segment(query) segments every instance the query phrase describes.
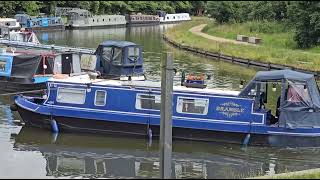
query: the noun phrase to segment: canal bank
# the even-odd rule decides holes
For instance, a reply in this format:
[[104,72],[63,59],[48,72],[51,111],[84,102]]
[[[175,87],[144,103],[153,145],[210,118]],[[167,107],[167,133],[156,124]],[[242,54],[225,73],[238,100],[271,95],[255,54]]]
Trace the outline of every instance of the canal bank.
[[284,173],[277,174],[273,175],[268,175],[255,177],[249,178],[247,179],[319,179],[320,177],[320,168],[315,168],[317,169],[311,169],[307,170],[299,171]]
[[[216,40],[190,31],[194,27],[205,24],[212,23],[208,18],[204,18],[194,17],[192,21],[183,23],[170,29],[163,34],[163,39],[170,44],[178,48],[195,54],[204,56],[211,59],[216,59],[238,64],[248,66],[252,66],[264,69],[271,70],[288,69],[315,74],[318,78],[320,75],[319,63],[315,60],[320,54],[314,53],[304,52],[300,50],[294,51],[288,54],[289,51],[285,53],[280,48],[278,52],[273,51],[269,53],[266,48],[261,46],[251,46],[230,42],[230,40],[222,41]],[[261,52],[260,54],[256,52]]]

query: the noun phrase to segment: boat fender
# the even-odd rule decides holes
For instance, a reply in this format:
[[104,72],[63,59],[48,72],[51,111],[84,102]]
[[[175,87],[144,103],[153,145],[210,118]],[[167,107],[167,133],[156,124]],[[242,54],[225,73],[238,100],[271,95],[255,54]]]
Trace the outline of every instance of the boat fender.
[[17,111],[17,105],[14,103],[10,105],[11,112],[12,111]]
[[53,117],[50,121],[52,122],[50,122],[51,124],[51,128],[52,132],[57,133],[59,132],[58,124],[57,123],[55,119],[54,121]]
[[52,143],[56,143],[57,137],[58,137],[58,133],[52,133],[52,140],[51,138],[52,142],[51,140]]
[[147,135],[148,133],[148,138],[151,139],[152,139],[152,135],[153,137],[152,133],[152,129],[150,128],[149,127],[148,131]]
[[251,135],[250,133],[248,134],[247,134],[243,142],[243,145],[248,145]]

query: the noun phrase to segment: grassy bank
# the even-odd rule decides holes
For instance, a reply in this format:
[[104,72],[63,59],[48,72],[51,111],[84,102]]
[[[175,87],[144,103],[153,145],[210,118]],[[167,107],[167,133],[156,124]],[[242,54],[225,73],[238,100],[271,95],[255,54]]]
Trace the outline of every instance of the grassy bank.
[[291,172],[279,174],[267,176],[263,176],[251,178],[249,179],[319,179],[320,177],[320,169],[309,169],[311,170],[306,170],[294,172]]
[[272,36],[270,33],[261,33],[257,35],[262,38],[264,42],[261,46],[250,46],[238,45],[227,43],[223,43],[207,39],[194,34],[188,30],[193,27],[202,24],[209,24],[203,31],[211,35],[235,40],[236,34],[256,35],[256,31],[252,31],[252,26],[251,28],[252,34],[247,34],[249,28],[250,33],[250,25],[244,26],[238,24],[226,26],[218,26],[210,19],[202,17],[193,17],[192,21],[182,23],[166,31],[166,36],[177,43],[193,47],[196,47],[207,51],[216,52],[220,52],[223,54],[237,57],[246,58],[263,62],[267,62],[291,66],[308,70],[316,71],[320,71],[320,53],[318,53],[317,47],[309,50],[299,50],[295,49],[295,42],[292,40],[293,32],[283,32],[287,30],[281,30],[281,26],[276,28]]

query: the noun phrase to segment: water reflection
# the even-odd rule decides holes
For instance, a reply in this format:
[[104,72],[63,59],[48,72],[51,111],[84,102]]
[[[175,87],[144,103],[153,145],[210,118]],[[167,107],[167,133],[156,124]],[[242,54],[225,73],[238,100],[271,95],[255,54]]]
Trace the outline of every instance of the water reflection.
[[[121,178],[159,178],[159,166],[158,141],[153,142],[152,146],[148,147],[145,139],[138,139],[119,137],[110,137],[96,136],[84,134],[60,134],[55,142],[52,141],[52,133],[29,127],[23,127],[20,132],[15,138],[14,149],[17,151],[40,151],[47,162],[46,165],[47,176],[61,177],[66,176],[78,176],[88,178],[94,178],[101,177],[110,178],[114,177]],[[191,142],[175,141],[173,149],[172,174],[173,178],[235,178],[245,176],[251,173],[257,174],[261,171],[263,164],[262,162],[249,161],[242,157],[232,158],[227,155],[225,151],[231,151],[232,154],[237,153],[225,146],[214,145]]]

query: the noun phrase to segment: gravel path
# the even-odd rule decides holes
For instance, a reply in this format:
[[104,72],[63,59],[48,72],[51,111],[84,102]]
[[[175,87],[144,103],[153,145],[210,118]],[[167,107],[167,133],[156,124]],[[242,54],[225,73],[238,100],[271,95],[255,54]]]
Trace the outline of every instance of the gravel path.
[[208,24],[202,24],[191,28],[190,30],[189,28],[189,31],[196,35],[204,37],[204,38],[212,40],[221,42],[225,43],[229,43],[245,45],[257,46],[256,44],[252,44],[250,43],[244,42],[233,40],[222,38],[214,36],[212,36],[202,32],[200,31]]

